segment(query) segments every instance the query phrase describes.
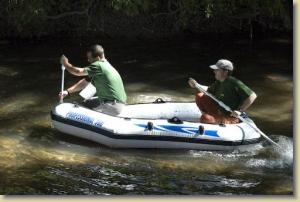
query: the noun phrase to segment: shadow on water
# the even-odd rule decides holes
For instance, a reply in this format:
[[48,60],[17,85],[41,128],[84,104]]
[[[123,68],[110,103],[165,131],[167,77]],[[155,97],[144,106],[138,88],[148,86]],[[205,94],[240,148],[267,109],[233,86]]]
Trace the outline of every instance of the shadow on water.
[[[158,96],[170,101],[193,101],[194,91],[187,86],[186,79],[192,76],[202,83],[207,85],[214,80],[212,73],[208,70],[208,66],[220,58],[227,58],[235,61],[236,67],[235,76],[253,88],[260,97],[249,110],[249,113],[262,130],[268,134],[277,134],[270,136],[287,149],[287,152],[281,152],[265,143],[250,151],[216,152],[181,150],[159,150],[113,149],[85,140],[60,133],[51,128],[49,112],[56,102],[60,84],[60,71],[57,59],[62,52],[66,53],[75,64],[85,65],[83,49],[78,49],[76,44],[68,44],[58,49],[55,44],[23,47],[1,47],[0,73],[0,194],[97,194],[101,195],[122,194],[219,194],[225,195],[240,194],[293,194],[293,121],[292,116],[293,92],[291,44],[276,44],[264,42],[257,44],[250,49],[246,44],[231,44],[232,50],[227,50],[228,41],[221,46],[216,46],[218,42],[188,41],[164,41],[157,43],[106,42],[105,46],[110,62],[121,72],[130,103],[153,102]],[[66,86],[69,86],[78,79],[66,74]],[[78,95],[73,95],[68,101],[79,100]]]

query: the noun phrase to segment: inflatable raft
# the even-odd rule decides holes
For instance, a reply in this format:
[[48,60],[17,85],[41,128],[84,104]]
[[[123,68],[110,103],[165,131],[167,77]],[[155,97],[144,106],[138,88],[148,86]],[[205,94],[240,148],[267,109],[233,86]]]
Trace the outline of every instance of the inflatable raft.
[[[153,103],[127,105],[118,117],[105,114],[86,108],[78,104],[68,103],[58,104],[51,112],[51,117],[54,128],[61,132],[96,142],[110,147],[119,148],[153,148],[176,149],[216,150],[225,150],[246,149],[261,141],[261,135],[245,123],[231,124],[226,125],[222,124],[218,125],[199,123],[199,119],[201,113],[195,103],[187,103],[165,102],[159,99]],[[248,118],[247,119],[254,126],[256,125]]]

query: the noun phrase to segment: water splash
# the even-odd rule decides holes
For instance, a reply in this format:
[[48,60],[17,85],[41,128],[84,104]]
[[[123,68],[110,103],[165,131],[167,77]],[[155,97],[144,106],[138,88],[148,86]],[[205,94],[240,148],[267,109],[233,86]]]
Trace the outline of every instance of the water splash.
[[274,147],[274,152],[278,154],[279,158],[282,162],[284,165],[288,166],[292,166],[293,164],[293,158],[294,154],[293,147],[293,139],[285,136],[277,136],[277,141],[281,148],[283,148],[284,149],[277,148],[279,147]]
[[198,151],[192,150],[188,153],[194,158],[198,158],[202,160],[210,160],[218,164],[223,163],[235,163],[241,167],[252,168],[257,168],[280,169],[286,169],[284,168],[292,169],[293,165],[293,140],[285,136],[275,135],[277,136],[271,136],[284,150],[281,149],[272,145],[264,145],[265,142],[261,144],[254,145],[252,149],[244,151],[237,151],[227,152],[221,151],[223,152],[217,151]]

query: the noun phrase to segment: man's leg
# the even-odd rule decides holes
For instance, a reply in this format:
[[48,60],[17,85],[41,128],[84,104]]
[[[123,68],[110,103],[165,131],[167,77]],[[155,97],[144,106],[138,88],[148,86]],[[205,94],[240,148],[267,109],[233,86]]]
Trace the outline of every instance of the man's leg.
[[211,124],[215,124],[217,121],[215,117],[209,114],[202,114],[202,116],[200,118],[200,122],[203,123]]
[[110,103],[111,102],[107,103],[103,103],[98,106],[99,107],[97,107],[93,109],[102,113],[110,115],[115,116],[119,115],[125,106],[125,104],[119,103],[112,103],[114,102]]
[[217,103],[209,97],[203,93],[197,93],[195,99],[196,103],[198,107],[201,111],[201,112],[211,114],[219,114],[219,108]]
[[229,116],[225,116],[223,117],[222,117],[221,121],[223,122],[221,123],[228,124],[236,124],[240,122],[241,121],[237,118]]
[[202,115],[200,118],[200,122],[202,123],[215,124],[219,122],[220,122],[220,113],[219,108],[216,102],[209,97],[207,96],[203,93],[197,93],[195,98],[197,106],[201,110],[202,114]]
[[100,102],[98,98],[91,98],[93,99],[89,99],[82,102],[82,105],[85,107],[92,109],[98,107],[100,104]]

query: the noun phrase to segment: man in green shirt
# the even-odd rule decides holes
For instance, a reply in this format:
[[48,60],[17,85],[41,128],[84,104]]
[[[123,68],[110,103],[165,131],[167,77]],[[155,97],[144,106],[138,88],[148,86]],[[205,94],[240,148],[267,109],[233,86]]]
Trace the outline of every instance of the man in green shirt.
[[[234,111],[231,114],[222,108],[212,99],[201,92],[196,94],[196,103],[199,108],[203,114],[200,119],[200,122],[214,124],[221,124],[219,123],[229,124],[238,123],[239,121],[238,116],[249,107],[250,107],[256,98],[257,97],[255,93],[241,81],[231,76],[233,69],[233,64],[229,60],[221,59],[214,65],[209,66],[214,72],[216,81],[210,86],[201,86],[205,89],[226,105],[230,107]],[[188,83],[191,87],[195,88],[195,82],[190,79]]]
[[76,67],[69,63],[68,59],[63,55],[61,58],[61,64],[65,66],[68,71],[72,74],[76,76],[87,76],[66,90],[58,95],[63,98],[70,94],[81,90],[87,86],[91,82],[95,87],[98,98],[91,103],[87,102],[86,105],[92,108],[97,111],[112,115],[118,115],[121,111],[125,104],[127,98],[121,77],[115,68],[106,60],[103,47],[99,45],[92,45],[87,51],[87,59],[90,65],[84,68]]

